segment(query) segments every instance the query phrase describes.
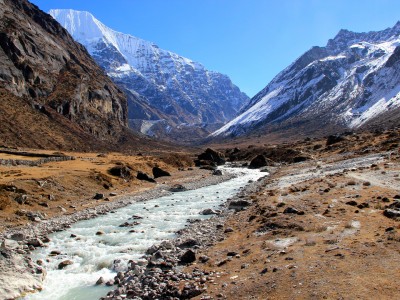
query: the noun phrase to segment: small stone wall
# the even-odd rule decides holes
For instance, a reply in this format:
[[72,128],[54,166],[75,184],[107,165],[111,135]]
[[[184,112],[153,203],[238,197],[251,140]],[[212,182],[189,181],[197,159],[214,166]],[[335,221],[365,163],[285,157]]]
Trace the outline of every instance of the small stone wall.
[[50,162],[57,162],[64,161],[75,160],[75,157],[71,156],[58,156],[56,157],[48,157],[32,161],[32,160],[9,159],[0,159],[0,165],[11,166],[23,165],[28,166],[37,166]]

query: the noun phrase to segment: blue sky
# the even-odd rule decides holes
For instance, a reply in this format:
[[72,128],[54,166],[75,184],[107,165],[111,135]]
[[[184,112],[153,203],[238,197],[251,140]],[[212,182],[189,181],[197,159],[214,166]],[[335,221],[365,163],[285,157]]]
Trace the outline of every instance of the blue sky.
[[209,69],[227,74],[237,86],[251,97],[263,88],[281,71],[312,46],[325,46],[329,38],[333,38],[341,28],[359,32],[384,29],[393,26],[400,18],[400,0],[394,0],[256,0],[94,0],[30,0],[46,12],[52,8],[68,8],[88,11],[110,28],[153,42],[165,49],[199,62]]

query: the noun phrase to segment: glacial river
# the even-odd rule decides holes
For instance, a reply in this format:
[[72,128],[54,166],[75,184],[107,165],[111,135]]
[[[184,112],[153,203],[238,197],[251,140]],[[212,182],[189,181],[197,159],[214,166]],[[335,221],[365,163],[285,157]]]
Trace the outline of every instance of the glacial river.
[[[26,300],[53,300],[57,299],[68,300],[80,300],[97,299],[107,294],[112,288],[103,286],[95,286],[95,282],[102,276],[106,280],[114,278],[117,272],[125,270],[128,260],[139,259],[151,245],[160,243],[162,240],[174,238],[176,231],[182,228],[188,223],[187,219],[202,219],[210,217],[198,214],[205,208],[212,208],[217,209],[219,205],[234,195],[251,180],[255,181],[266,174],[255,170],[232,168],[220,168],[225,172],[237,173],[237,177],[226,182],[189,191],[179,192],[166,196],[143,202],[137,202],[108,214],[93,219],[77,222],[70,229],[50,235],[51,241],[46,248],[40,248],[33,253],[32,257],[35,261],[39,259],[45,262],[47,274],[42,291],[25,297]],[[59,263],[65,260],[70,260],[74,263],[61,270],[58,269]],[[135,221],[141,223],[132,227],[119,227],[122,223]],[[50,252],[55,250],[60,251],[62,255],[50,256]],[[133,220],[131,216],[139,216],[143,219]],[[99,231],[105,232],[101,235],[95,235]]]

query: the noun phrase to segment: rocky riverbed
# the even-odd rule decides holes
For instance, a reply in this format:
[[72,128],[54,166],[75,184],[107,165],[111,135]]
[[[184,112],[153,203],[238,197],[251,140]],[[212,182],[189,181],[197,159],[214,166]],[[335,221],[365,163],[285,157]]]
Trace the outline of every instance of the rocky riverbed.
[[[2,242],[1,246],[0,267],[0,298],[5,299],[12,299],[31,291],[41,289],[42,282],[46,274],[46,270],[31,259],[30,253],[38,247],[45,247],[49,240],[48,235],[53,232],[64,230],[70,227],[75,222],[82,220],[90,219],[128,205],[134,202],[145,201],[173,193],[170,191],[177,187],[163,184],[158,184],[154,189],[134,195],[126,195],[120,196],[118,200],[111,202],[107,202],[90,209],[85,209],[72,214],[50,219],[35,223],[19,228],[15,228],[1,234],[0,238]],[[187,182],[183,186],[185,190],[191,190],[210,185],[214,185],[230,179],[235,176],[227,172],[220,176],[208,176],[199,180]]]
[[[101,299],[169,299],[189,299],[199,295],[205,291],[208,284],[212,284],[219,273],[205,271],[200,268],[194,268],[190,273],[182,270],[184,266],[196,262],[205,263],[210,259],[206,256],[197,256],[197,251],[211,246],[224,239],[226,233],[233,229],[224,226],[225,219],[236,211],[244,210],[252,204],[250,196],[261,188],[266,180],[265,176],[241,189],[239,193],[227,201],[220,212],[216,212],[212,218],[204,220],[194,220],[185,228],[177,232],[178,236],[172,240],[164,241],[157,245],[151,246],[141,260],[135,261],[130,261],[127,272],[119,272],[113,280],[106,282],[100,277],[97,283],[118,286]],[[232,259],[237,254],[233,253],[224,261],[220,261],[221,265]]]

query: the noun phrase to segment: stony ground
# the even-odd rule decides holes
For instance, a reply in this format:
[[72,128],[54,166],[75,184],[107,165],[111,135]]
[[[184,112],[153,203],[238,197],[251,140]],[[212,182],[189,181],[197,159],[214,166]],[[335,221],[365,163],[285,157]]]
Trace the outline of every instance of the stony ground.
[[[397,299],[399,294],[398,281],[400,277],[400,224],[398,218],[388,213],[391,207],[396,214],[400,216],[400,157],[398,152],[400,130],[389,131],[360,134],[349,134],[331,144],[323,140],[310,140],[264,148],[250,145],[230,152],[239,157],[249,157],[261,153],[268,154],[271,176],[251,184],[232,200],[244,203],[242,211],[227,210],[220,215],[202,223],[196,223],[182,231],[176,240],[150,248],[145,261],[140,263],[133,262],[125,274],[118,274],[114,282],[116,289],[107,299],[192,299]],[[45,167],[39,176],[24,171],[4,173],[10,180],[6,183],[25,190],[31,179],[38,190],[30,189],[33,201],[22,204],[29,208],[50,209],[40,205],[40,185],[36,179],[54,178],[65,187],[53,191],[66,206],[69,202],[62,192],[74,186],[65,184],[74,177],[74,185],[80,182],[89,188],[75,190],[86,198],[75,199],[70,209],[54,215],[63,215],[123,199],[118,197],[96,201],[92,199],[94,193],[115,191],[119,195],[136,191],[155,191],[153,183],[128,181],[110,176],[106,170],[121,163],[121,156],[108,154],[106,161],[103,155],[85,154],[72,163],[65,165],[51,176],[52,167]],[[167,169],[176,171],[165,185],[194,182],[207,182],[210,172],[198,169],[181,171],[170,161],[146,160],[133,167],[133,163],[142,160],[141,156],[134,158],[124,158],[124,163],[136,170],[140,168],[147,172],[155,163]],[[97,182],[92,176],[88,176],[87,169],[108,176],[106,181]],[[7,205],[3,212],[8,218],[16,212]],[[8,219],[7,228],[18,224]],[[103,187],[112,182],[112,190]],[[39,268],[37,275],[42,276]]]
[[400,158],[397,151],[358,155],[353,151],[340,153],[331,151],[320,155],[312,161],[280,166],[273,174],[260,185],[258,191],[247,196],[254,202],[251,207],[228,218],[224,225],[225,230],[229,228],[222,241],[197,253],[197,257],[206,256],[210,259],[205,263],[197,262],[186,270],[199,269],[211,275],[203,286],[204,293],[194,299],[398,299],[400,291],[398,284],[400,277],[400,221],[384,215],[384,209],[400,200]]

